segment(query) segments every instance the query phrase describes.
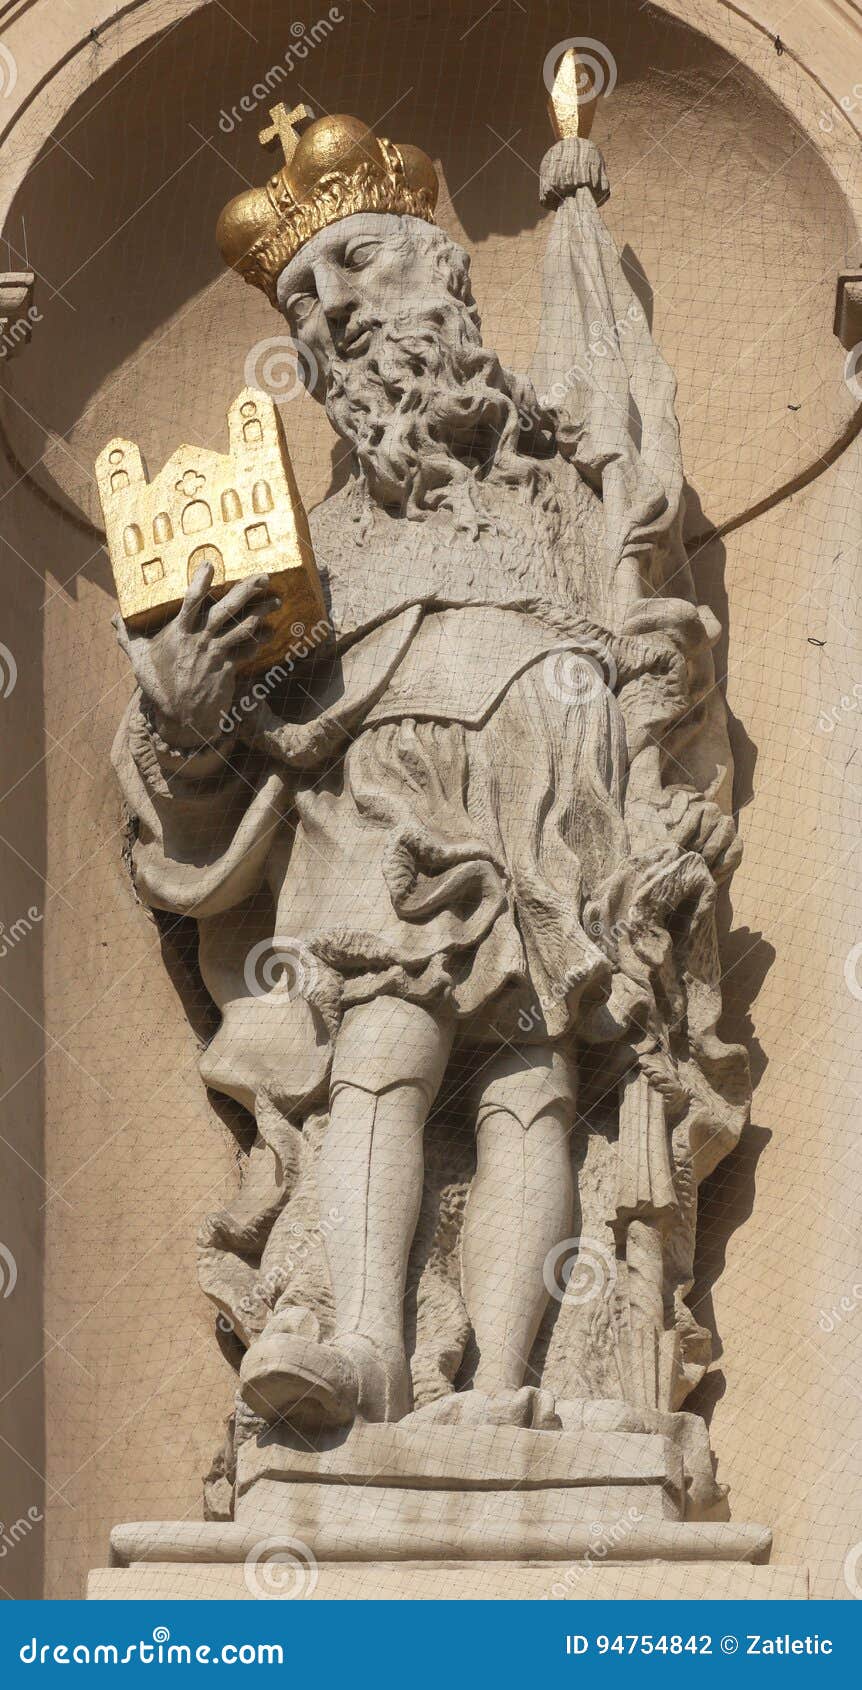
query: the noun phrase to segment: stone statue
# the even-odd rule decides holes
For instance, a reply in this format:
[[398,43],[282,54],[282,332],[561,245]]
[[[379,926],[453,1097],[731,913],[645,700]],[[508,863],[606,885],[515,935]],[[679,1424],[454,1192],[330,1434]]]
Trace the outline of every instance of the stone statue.
[[435,169],[418,150],[377,138],[358,120],[273,113],[286,161],[270,182],[226,207],[218,233],[226,261],[266,293],[304,349],[314,394],[352,455],[349,480],[309,515],[328,616],[319,636],[251,683],[244,672],[275,609],[265,575],[237,585],[213,604],[207,565],[195,574],[179,613],[155,635],[118,630],[138,682],[114,754],[132,820],[134,886],[149,907],[197,919],[200,972],[222,1020],[200,1063],[204,1082],[253,1114],[257,1130],[236,1199],[202,1226],[200,1280],[242,1346],[238,1403],[227,1454],[210,1486],[211,1513],[227,1515],[235,1447],[266,1425],[289,1426],[322,1446],[331,1430],[369,1422],[666,1432],[684,1452],[691,1518],[724,1516],[703,1423],[681,1407],[709,1361],[709,1338],[689,1309],[699,1183],[735,1143],[747,1116],[746,1054],[716,1036],[721,1000],[714,902],[740,855],[730,811],[731,758],[710,650],[720,630],[696,602],[681,536],[682,477],[672,378],[597,210],[609,192],[602,155],[582,134],[558,139],[541,165],[541,202],[552,210],[540,337],[531,378],[508,371],[483,344],[466,254],[434,223]]

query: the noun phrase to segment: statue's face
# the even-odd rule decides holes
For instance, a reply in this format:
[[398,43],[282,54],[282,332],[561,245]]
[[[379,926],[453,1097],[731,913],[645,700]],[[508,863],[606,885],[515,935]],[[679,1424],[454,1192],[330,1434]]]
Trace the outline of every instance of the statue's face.
[[413,228],[414,219],[374,213],[359,213],[335,223],[312,238],[284,270],[278,282],[278,299],[294,338],[308,348],[312,358],[313,392],[321,398],[333,360],[363,359],[377,330],[417,305],[423,306],[444,291],[435,261]]
[[504,437],[508,444],[518,436],[518,414],[497,359],[482,348],[476,311],[469,293],[468,257],[442,231],[412,217],[362,212],[334,224],[311,239],[279,276],[278,299],[294,338],[304,346],[309,388],[324,405],[333,427],[350,446],[373,499],[387,508],[417,516],[447,504],[454,485],[463,483],[472,468],[487,471]]

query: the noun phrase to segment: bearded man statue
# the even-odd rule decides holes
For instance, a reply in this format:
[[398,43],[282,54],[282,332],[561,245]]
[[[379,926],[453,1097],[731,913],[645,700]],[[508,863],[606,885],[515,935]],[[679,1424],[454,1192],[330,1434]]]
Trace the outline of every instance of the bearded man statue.
[[[715,897],[739,855],[729,808],[730,753],[710,652],[719,628],[696,603],[681,534],[682,476],[672,380],[597,210],[609,193],[601,154],[583,137],[558,141],[542,163],[541,200],[553,212],[534,378],[512,374],[483,346],[466,253],[433,223],[437,183],[430,160],[341,116],[310,122],[274,178],[226,207],[218,234],[226,261],[269,296],[302,348],[312,390],[352,456],[349,481],[311,513],[310,528],[330,620],[327,638],[299,664],[276,665],[250,700],[237,668],[267,635],[266,576],[211,600],[209,570],[196,574],[179,615],[155,635],[120,634],[140,685],[117,741],[115,760],[133,822],[132,865],[139,897],[154,910],[197,919],[200,974],[222,1018],[200,1064],[206,1085],[242,1103],[257,1123],[240,1193],[201,1229],[200,1278],[236,1336],[240,1386],[231,1444],[276,1421],[313,1439],[358,1422],[463,1423],[545,1429],[678,1430],[694,1518],[722,1512],[703,1424],[680,1408],[709,1361],[709,1339],[690,1311],[698,1184],[736,1141],[747,1113],[745,1053],[720,1042]],[[261,981],[249,961],[268,948],[276,962]]]

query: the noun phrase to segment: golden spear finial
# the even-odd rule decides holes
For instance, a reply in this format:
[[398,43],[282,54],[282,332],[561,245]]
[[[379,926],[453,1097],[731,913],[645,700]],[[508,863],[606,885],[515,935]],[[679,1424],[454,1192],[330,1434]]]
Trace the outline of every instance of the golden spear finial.
[[548,104],[549,113],[556,138],[561,139],[578,137],[587,138],[591,129],[597,103],[598,93],[594,66],[572,48],[568,48],[559,61]]

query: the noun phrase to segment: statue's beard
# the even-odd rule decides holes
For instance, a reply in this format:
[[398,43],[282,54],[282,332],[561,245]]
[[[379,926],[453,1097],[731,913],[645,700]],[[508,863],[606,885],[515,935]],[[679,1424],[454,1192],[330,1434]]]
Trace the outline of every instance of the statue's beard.
[[328,371],[324,406],[334,427],[353,447],[360,478],[376,503],[415,520],[443,507],[453,511],[457,527],[476,533],[495,524],[479,489],[483,482],[496,481],[523,488],[525,497],[533,498],[545,477],[533,453],[546,456],[553,450],[551,418],[538,416],[537,402],[529,384],[503,370],[497,358],[483,348],[470,309],[447,293],[437,304],[401,315],[387,324],[372,322],[353,335],[358,349],[333,358]]

